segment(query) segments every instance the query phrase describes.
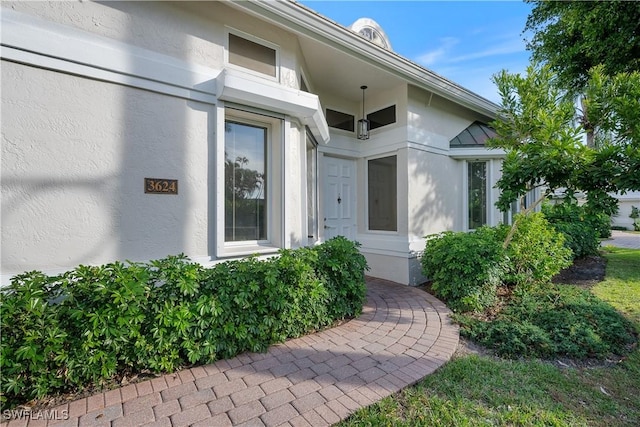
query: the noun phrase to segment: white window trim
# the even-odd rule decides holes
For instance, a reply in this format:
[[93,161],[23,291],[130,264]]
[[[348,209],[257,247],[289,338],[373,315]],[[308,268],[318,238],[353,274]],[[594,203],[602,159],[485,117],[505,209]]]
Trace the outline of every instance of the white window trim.
[[[365,190],[365,216],[366,232],[369,234],[392,235],[399,235],[399,218],[398,216],[400,211],[399,200],[398,184],[400,180],[398,175],[399,171],[398,163],[399,157],[397,152],[389,152],[387,153],[373,156],[365,158],[365,168],[364,166],[366,192]],[[374,230],[370,229],[369,220],[369,161],[394,156],[396,157],[396,231],[382,230]]]
[[[259,77],[276,82],[280,83],[280,46],[265,40],[244,32],[231,27],[226,27],[225,31],[224,52],[224,58],[225,68],[236,70]],[[275,76],[272,76],[234,64],[230,63],[229,58],[229,34],[232,34],[238,37],[242,38],[271,49],[275,50]]]
[[[282,161],[284,120],[274,117],[266,116],[219,105],[217,113],[221,120],[218,120],[216,144],[216,175],[215,194],[210,195],[215,199],[216,211],[215,231],[216,249],[215,258],[221,258],[256,254],[274,253],[282,246],[283,212],[282,204],[283,184]],[[225,176],[225,140],[226,136],[225,127],[227,120],[267,128],[266,160],[267,164],[267,220],[267,239],[235,242],[229,242],[225,240],[225,190],[224,186]]]

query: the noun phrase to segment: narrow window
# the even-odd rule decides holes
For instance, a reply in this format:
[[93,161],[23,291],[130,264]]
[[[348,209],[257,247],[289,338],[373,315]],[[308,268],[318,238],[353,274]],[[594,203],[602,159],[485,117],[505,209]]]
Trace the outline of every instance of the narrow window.
[[391,156],[387,157],[374,159],[368,161],[368,208],[369,230],[393,231],[397,231],[397,156]]
[[354,116],[346,113],[344,113],[329,109],[326,109],[326,118],[328,126],[335,128],[353,132],[354,130]]
[[229,36],[229,63],[237,65],[269,76],[276,77],[276,50],[230,33]]
[[487,183],[486,174],[487,162],[468,162],[468,229],[476,229],[487,223]]
[[267,159],[267,128],[235,122],[227,121],[225,128],[226,132],[225,139],[225,241],[231,242],[244,241],[259,241],[267,239]]
[[307,235],[309,244],[313,244],[318,239],[318,228],[317,191],[317,144],[309,131],[307,129],[306,156],[306,165],[307,209]]
[[395,105],[373,112],[367,115],[367,119],[369,120],[369,129],[371,130],[385,126],[396,122],[396,106]]

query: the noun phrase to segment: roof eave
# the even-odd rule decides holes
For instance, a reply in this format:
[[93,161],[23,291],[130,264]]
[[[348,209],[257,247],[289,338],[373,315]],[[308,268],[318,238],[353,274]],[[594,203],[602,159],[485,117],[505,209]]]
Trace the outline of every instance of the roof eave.
[[352,32],[347,28],[293,1],[228,0],[233,6],[301,35],[313,38],[360,59],[372,63],[379,68],[403,78],[409,83],[427,90],[451,100],[467,108],[492,118],[496,117],[499,107],[498,105],[463,87],[452,82],[396,53],[382,48]]

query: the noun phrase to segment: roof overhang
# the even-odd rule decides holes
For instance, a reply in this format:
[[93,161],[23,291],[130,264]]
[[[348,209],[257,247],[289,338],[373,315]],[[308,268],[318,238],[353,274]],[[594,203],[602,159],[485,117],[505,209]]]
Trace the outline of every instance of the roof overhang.
[[234,74],[228,70],[223,70],[216,79],[217,96],[219,100],[237,103],[288,115],[297,118],[310,129],[315,138],[326,144],[330,139],[329,131],[319,99],[316,95],[295,89],[289,88],[264,79],[251,79],[244,76]]
[[[368,66],[373,67],[397,77],[407,83],[429,91],[452,101],[471,110],[492,118],[496,117],[499,106],[475,93],[391,51],[385,49],[360,36],[347,28],[293,1],[228,0],[228,4],[296,34],[304,39],[329,46],[333,49],[365,62]],[[357,94],[358,85],[352,89]]]

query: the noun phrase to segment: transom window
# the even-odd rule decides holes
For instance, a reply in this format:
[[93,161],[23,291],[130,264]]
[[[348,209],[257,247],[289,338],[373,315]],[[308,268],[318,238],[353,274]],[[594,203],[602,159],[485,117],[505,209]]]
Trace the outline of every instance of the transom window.
[[368,222],[369,230],[392,231],[397,231],[397,155],[368,160]]
[[264,45],[239,36],[235,34],[229,33],[228,45],[229,55],[228,59],[230,64],[236,65],[273,77],[277,77],[277,59],[276,50]]
[[328,126],[335,128],[353,132],[355,128],[354,125],[355,119],[353,115],[326,108],[326,118]]
[[371,130],[379,128],[396,122],[396,105],[391,106],[382,109],[368,114],[366,119],[369,120],[369,129]]

